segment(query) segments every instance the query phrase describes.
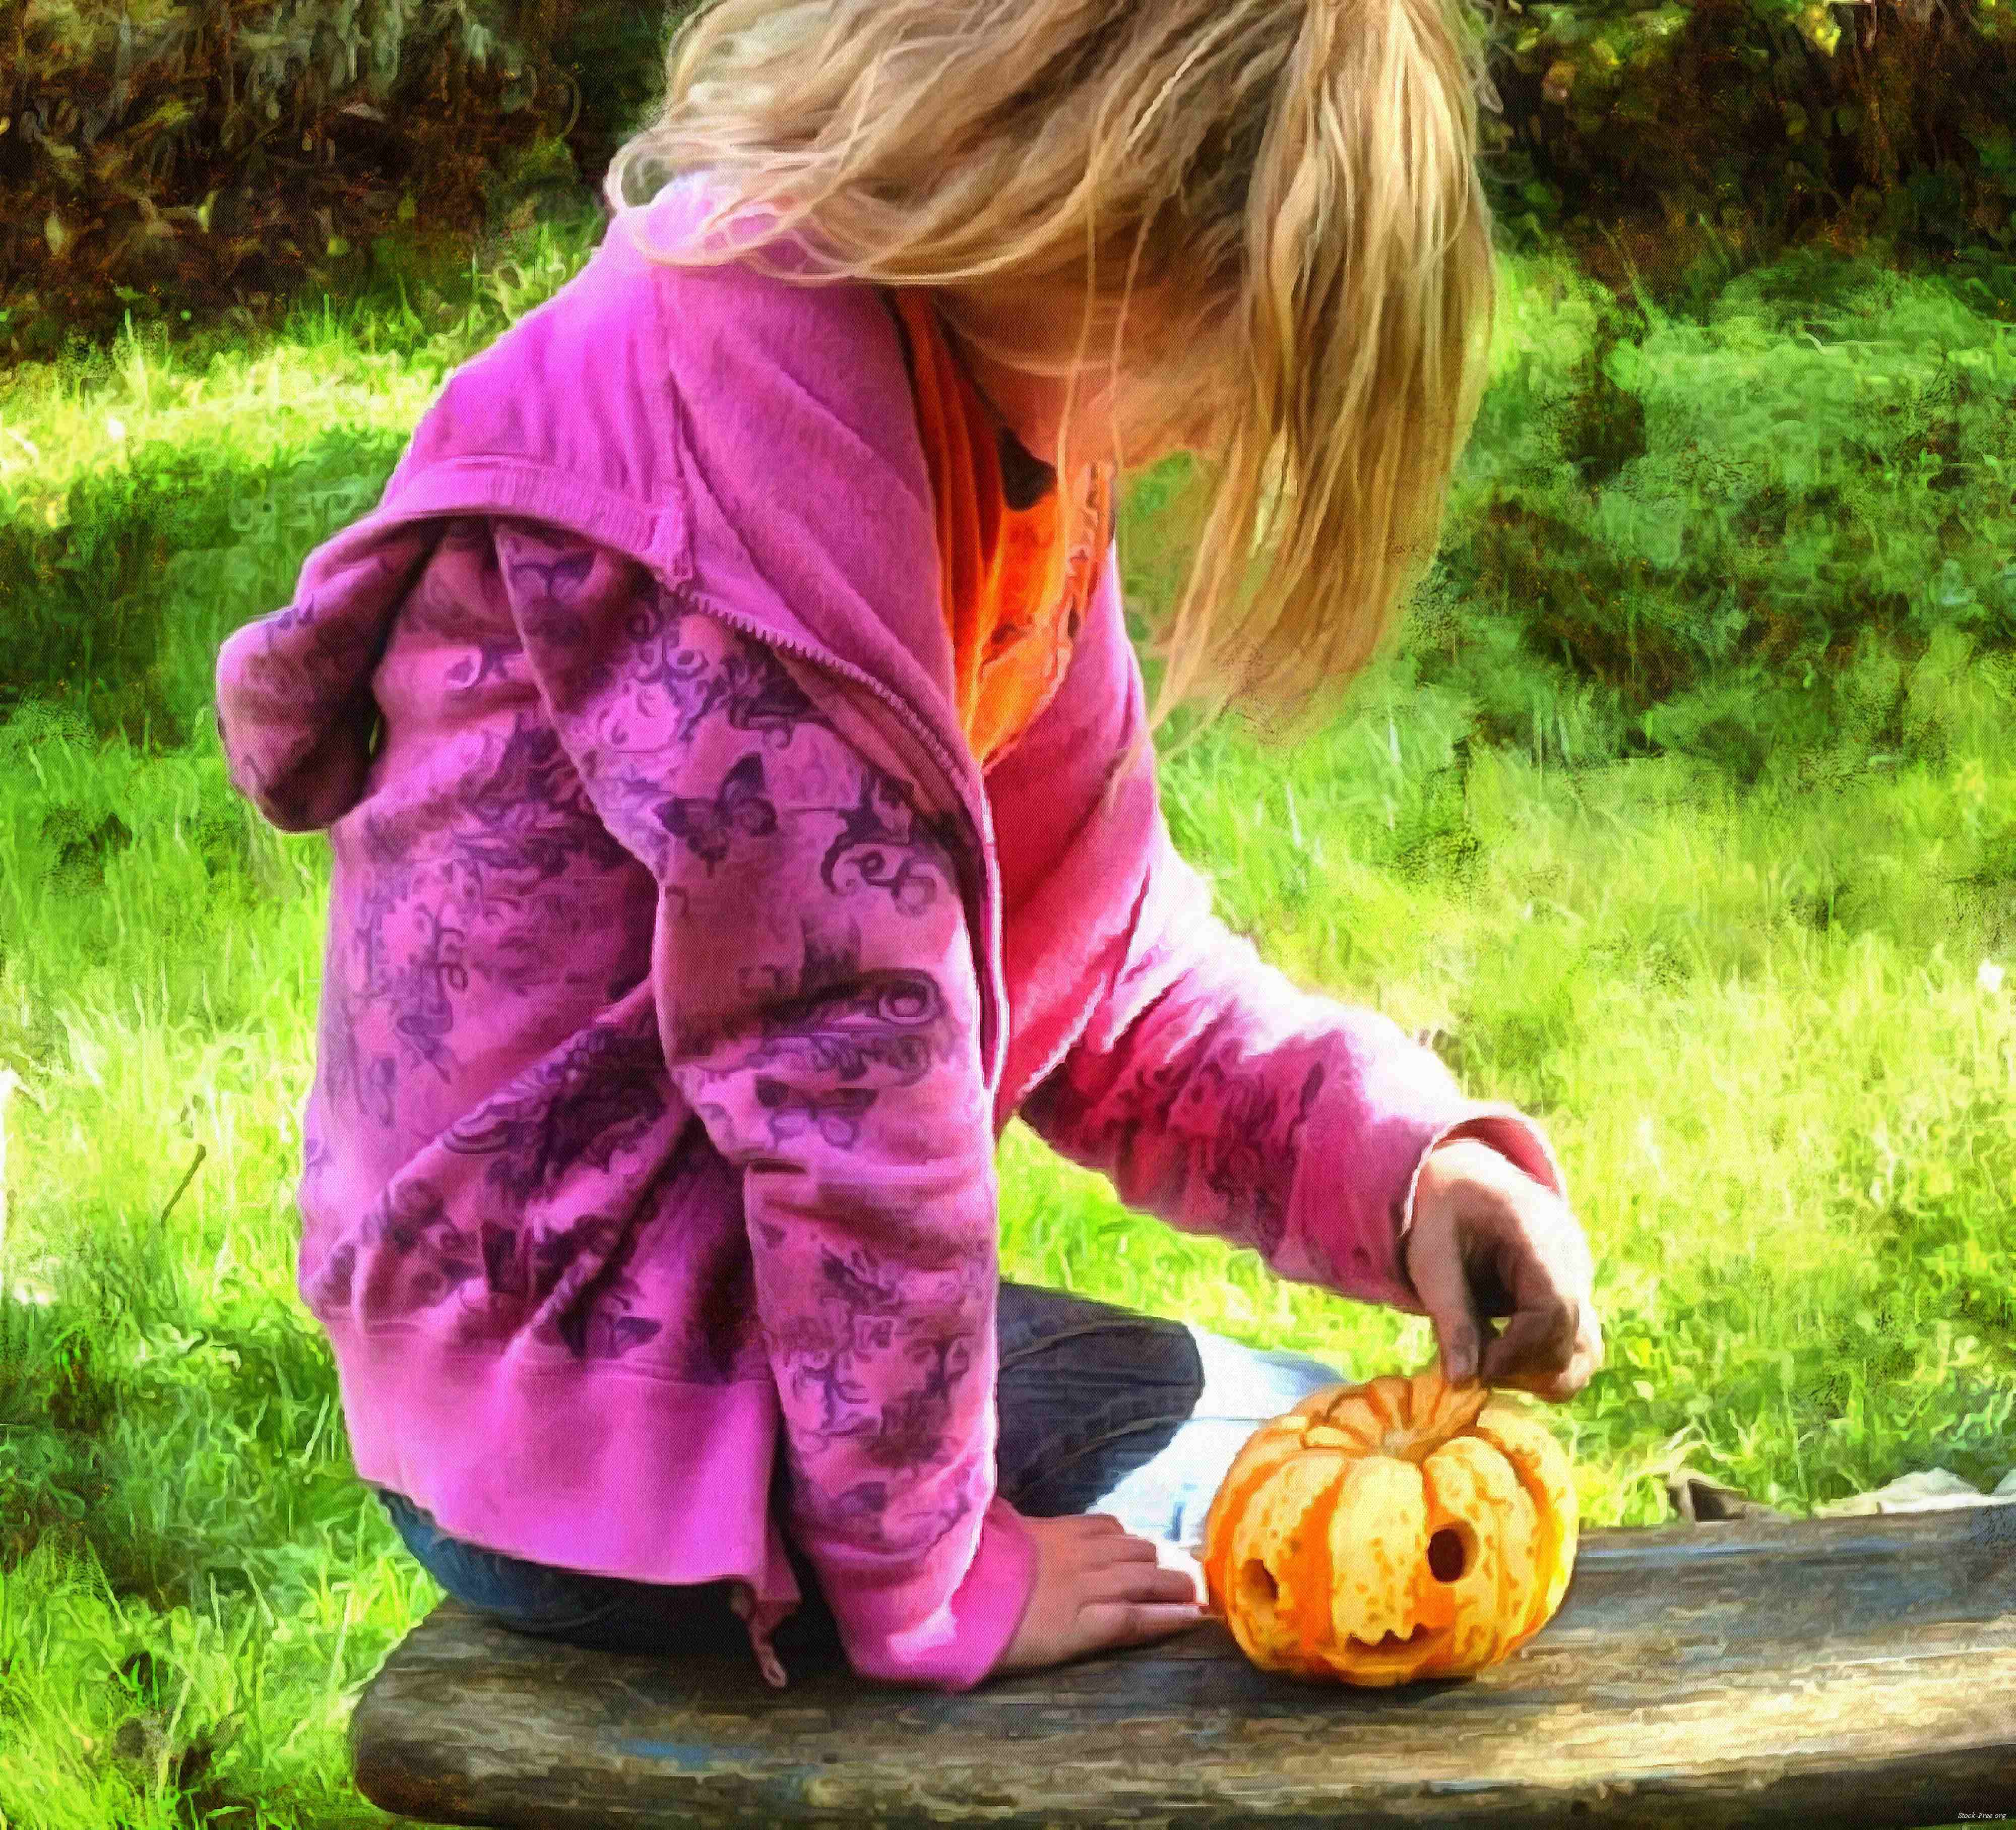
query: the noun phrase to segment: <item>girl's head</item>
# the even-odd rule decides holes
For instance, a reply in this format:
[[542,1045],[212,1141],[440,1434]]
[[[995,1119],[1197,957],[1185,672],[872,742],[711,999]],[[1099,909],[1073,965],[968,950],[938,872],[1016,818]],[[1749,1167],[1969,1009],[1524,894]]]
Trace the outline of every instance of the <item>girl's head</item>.
[[646,181],[704,167],[722,189],[722,219],[753,206],[820,251],[823,276],[934,289],[947,322],[966,345],[1013,368],[1057,370],[1122,410],[1116,440],[1065,459],[1196,448],[1208,493],[1192,577],[1167,626],[1164,707],[1190,695],[1294,708],[1363,665],[1395,620],[1438,536],[1449,477],[1478,407],[1494,291],[1489,215],[1475,166],[1478,49],[1456,0],[713,0],[674,40],[664,113],[612,165],[607,195],[620,207]]

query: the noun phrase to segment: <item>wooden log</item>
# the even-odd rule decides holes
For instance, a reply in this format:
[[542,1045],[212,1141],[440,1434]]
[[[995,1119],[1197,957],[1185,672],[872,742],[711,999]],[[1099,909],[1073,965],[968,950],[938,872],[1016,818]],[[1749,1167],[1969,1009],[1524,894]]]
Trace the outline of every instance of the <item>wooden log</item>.
[[1215,1622],[1156,1646],[989,1682],[960,1696],[864,1684],[838,1665],[794,1666],[787,1690],[769,1690],[744,1655],[671,1659],[585,1652],[511,1634],[445,1603],[393,1652],[358,1705],[351,1728],[357,1783],[385,1810],[433,1822],[491,1826],[927,1825],[1461,1825],[1913,1826],[2016,1813],[2016,1504],[1904,1515],[1588,1531],[1560,1612],[1517,1655],[1475,1677],[1374,1691],[1305,1684],[1252,1668]]

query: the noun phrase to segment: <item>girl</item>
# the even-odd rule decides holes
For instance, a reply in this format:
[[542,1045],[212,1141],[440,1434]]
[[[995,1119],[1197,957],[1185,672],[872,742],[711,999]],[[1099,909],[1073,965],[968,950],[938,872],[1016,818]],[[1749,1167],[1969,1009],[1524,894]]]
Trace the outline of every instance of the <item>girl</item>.
[[232,637],[219,659],[219,724],[236,783],[279,827],[329,830],[333,866],[316,1075],[305,1111],[300,1291],[332,1338],[357,1468],[448,1589],[524,1630],[643,1649],[705,1642],[739,1616],[766,1677],[783,1682],[778,1644],[836,1643],[864,1676],[949,1688],[1169,1633],[1198,1618],[1193,1576],[1157,1545],[1188,1540],[1244,1434],[1339,1373],[997,1277],[994,1145],[1014,1115],[1141,1209],[1257,1250],[1280,1275],[1431,1317],[1447,1371],[1568,1398],[1599,1362],[1589,1255],[1544,1139],[1514,1111],[1466,1100],[1436,1059],[1382,1018],[1298,991],[1219,926],[1159,815],[1143,687],[1116,591],[1113,507],[1122,470],[1190,447],[1215,479],[1193,578],[1168,630],[1169,696],[1297,707],[1372,652],[1435,540],[1447,477],[1474,411],[1492,284],[1463,25],[1429,0],[718,0],[676,42],[665,111],[610,174],[616,219],[584,272],[447,383],[373,513],[310,556],[292,605]]

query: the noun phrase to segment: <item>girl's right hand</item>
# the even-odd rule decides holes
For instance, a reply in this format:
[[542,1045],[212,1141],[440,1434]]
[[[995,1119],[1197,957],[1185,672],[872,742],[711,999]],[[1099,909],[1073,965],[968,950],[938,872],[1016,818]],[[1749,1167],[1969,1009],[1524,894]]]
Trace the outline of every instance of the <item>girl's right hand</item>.
[[1194,1626],[1204,1617],[1198,1577],[1183,1569],[1158,1563],[1156,1543],[1130,1533],[1110,1514],[1051,1518],[1023,1518],[1021,1522],[1035,1540],[1039,1557],[1035,1584],[1019,1627],[990,1674],[1040,1669],[1097,1652],[1154,1641]]

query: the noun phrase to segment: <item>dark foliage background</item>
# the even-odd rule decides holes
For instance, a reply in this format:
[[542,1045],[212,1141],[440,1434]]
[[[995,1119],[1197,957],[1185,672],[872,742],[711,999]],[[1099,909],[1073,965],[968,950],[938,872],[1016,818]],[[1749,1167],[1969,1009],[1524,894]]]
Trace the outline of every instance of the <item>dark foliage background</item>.
[[351,292],[370,276],[379,243],[503,229],[545,211],[575,208],[657,87],[667,16],[661,9],[560,0],[0,0],[0,355],[45,358],[76,340],[99,339],[130,315],[185,323],[236,312],[256,320],[306,286]]
[[[130,314],[182,323],[235,310],[257,318],[304,286],[354,292],[369,276],[380,240],[497,231],[582,202],[661,84],[663,40],[680,6],[569,0],[0,0],[0,356],[48,356],[71,337],[100,338]],[[1478,25],[1490,41],[1496,108],[1486,120],[1494,196],[1510,236],[1562,233],[1593,270],[1622,286],[1633,272],[1663,294],[1706,259],[1751,262],[1803,240],[1968,259],[1986,297],[2016,298],[2016,5],[2010,0],[1671,0],[1647,7],[1618,0],[1534,5],[1494,0]]]
[[1502,111],[1489,125],[1502,212],[1518,233],[1564,228],[1594,271],[1621,281],[1628,261],[1660,286],[1669,286],[1705,251],[1761,258],[1802,240],[1945,258],[1969,251],[1989,297],[1999,283],[2007,304],[2016,174],[2016,20],[2007,0],[1867,0],[1852,6],[1807,0],[1675,0],[1646,8],[1615,0],[1524,6],[1499,0],[1489,28]]

